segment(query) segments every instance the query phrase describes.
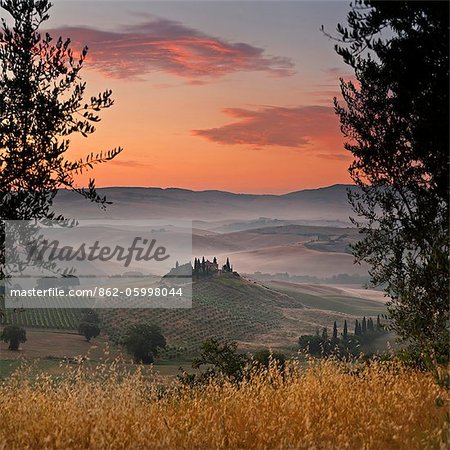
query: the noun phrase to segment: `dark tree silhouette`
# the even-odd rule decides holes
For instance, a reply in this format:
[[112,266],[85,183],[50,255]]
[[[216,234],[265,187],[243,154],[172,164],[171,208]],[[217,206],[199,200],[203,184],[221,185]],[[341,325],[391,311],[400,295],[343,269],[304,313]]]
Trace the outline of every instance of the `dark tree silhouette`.
[[337,325],[336,321],[334,321],[333,328],[333,334],[332,336],[333,340],[337,340],[338,338],[338,334]]
[[27,341],[26,335],[26,330],[20,326],[14,325],[7,325],[3,330],[0,337],[4,342],[9,343],[9,350],[15,351],[19,350],[20,343],[23,343]]
[[345,146],[355,157],[349,170],[352,178],[360,189],[349,191],[349,198],[357,217],[354,222],[361,230],[363,238],[354,248],[356,258],[370,263],[372,283],[384,286],[392,301],[388,304],[392,326],[401,338],[415,344],[426,354],[448,358],[449,324],[448,296],[449,274],[449,174],[448,170],[449,132],[449,3],[436,1],[378,1],[356,0],[348,13],[346,26],[338,25],[337,29],[341,43],[336,45],[336,51],[354,71],[357,82],[340,80],[344,104],[335,101],[336,111],[340,118],[342,131],[347,140]]
[[208,367],[205,375],[208,379],[219,375],[225,376],[233,380],[238,381],[242,379],[244,372],[244,367],[247,361],[247,357],[245,355],[238,352],[236,342],[223,342],[215,338],[210,338],[202,344],[200,351],[199,356],[194,359],[192,363],[192,367],[198,369],[205,365]]
[[284,365],[286,361],[286,357],[283,353],[279,352],[273,352],[268,349],[263,349],[256,351],[253,357],[254,362],[257,366],[259,365],[269,369],[271,362],[276,365],[280,369],[282,370]]
[[95,131],[94,123],[101,121],[98,112],[113,105],[110,90],[84,100],[87,83],[81,82],[80,73],[87,54],[86,46],[77,57],[70,47],[70,39],[52,38],[48,33],[42,34],[38,30],[49,17],[49,10],[52,5],[48,0],[1,0],[0,7],[12,17],[12,27],[3,18],[0,36],[0,197],[2,208],[2,218],[17,219],[51,217],[51,204],[60,187],[74,190],[89,199],[103,204],[107,203],[105,198],[97,195],[93,179],[87,189],[76,187],[74,177],[100,163],[113,159],[122,149],[118,148],[104,153],[90,154],[84,159],[72,161],[66,159],[65,154],[69,148],[69,136],[77,133],[86,137]]
[[90,180],[87,188],[77,187],[75,177],[101,163],[111,160],[121,152],[122,148],[116,148],[103,153],[90,153],[84,159],[72,160],[66,158],[71,136],[77,134],[87,137],[95,131],[94,124],[100,121],[99,111],[114,105],[109,90],[85,100],[86,83],[81,81],[80,73],[87,54],[86,46],[77,56],[70,47],[70,39],[53,38],[48,34],[39,31],[43,23],[49,19],[49,11],[52,5],[48,0],[0,0],[1,11],[9,15],[9,20],[2,18],[0,33],[0,203],[1,211],[0,232],[0,280],[5,277],[4,264],[5,220],[54,219],[63,220],[56,216],[51,206],[59,188],[69,189],[104,207],[109,202],[96,193],[94,180]]
[[342,335],[344,340],[346,340],[348,337],[348,329],[347,322],[345,319],[344,324],[343,331],[343,335]]
[[127,350],[134,358],[136,362],[147,364],[153,363],[155,355],[156,357],[160,348],[161,349],[166,348],[166,340],[158,326],[145,324],[130,325],[124,340],[124,344]]
[[100,333],[100,329],[97,323],[85,322],[81,322],[78,327],[78,332],[79,334],[84,336],[87,342],[90,342],[91,339],[94,338],[98,337]]
[[356,336],[361,335],[361,325],[360,325],[358,320],[356,318],[355,323],[354,335]]
[[365,334],[367,330],[367,324],[365,316],[364,316],[362,321],[361,330],[362,334]]

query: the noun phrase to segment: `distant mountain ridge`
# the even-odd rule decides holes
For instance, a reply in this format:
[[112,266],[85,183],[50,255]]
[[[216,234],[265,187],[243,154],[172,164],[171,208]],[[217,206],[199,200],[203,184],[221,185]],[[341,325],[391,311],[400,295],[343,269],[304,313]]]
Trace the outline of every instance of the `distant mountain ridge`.
[[278,219],[303,220],[337,220],[348,222],[351,211],[347,198],[347,189],[358,189],[357,186],[338,184],[316,189],[307,189],[280,195],[272,194],[239,194],[215,190],[195,191],[178,188],[115,187],[99,188],[98,192],[114,203],[108,206],[106,213],[102,212],[95,204],[91,204],[75,193],[63,190],[56,197],[55,205],[57,210],[71,217],[82,218],[110,217],[115,218],[182,218],[196,220],[213,220],[236,219],[254,220],[263,217]]

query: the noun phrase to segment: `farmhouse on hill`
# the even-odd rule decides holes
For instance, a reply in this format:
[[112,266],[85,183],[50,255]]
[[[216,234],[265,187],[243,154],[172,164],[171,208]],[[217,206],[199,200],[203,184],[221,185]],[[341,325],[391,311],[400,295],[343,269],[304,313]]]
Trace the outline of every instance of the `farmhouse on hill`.
[[207,260],[203,255],[202,259],[198,258],[194,259],[193,275],[198,278],[199,277],[206,276],[219,275],[225,273],[233,273],[233,268],[230,262],[228,257],[226,263],[220,268],[216,257],[214,257],[212,261]]
[[177,261],[176,267],[172,268],[168,274],[164,277],[190,277],[199,278],[211,276],[215,276],[228,273],[235,273],[228,257],[224,265],[220,266],[219,265],[216,257],[211,261],[203,256],[202,258],[194,258],[194,263],[193,268],[190,262],[180,265]]

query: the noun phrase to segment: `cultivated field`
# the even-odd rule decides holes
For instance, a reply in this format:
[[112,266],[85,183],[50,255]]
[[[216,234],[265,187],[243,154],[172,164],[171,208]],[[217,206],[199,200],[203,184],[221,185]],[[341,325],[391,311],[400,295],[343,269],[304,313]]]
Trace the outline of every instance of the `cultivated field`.
[[11,324],[15,324],[31,328],[48,328],[60,330],[72,330],[76,329],[80,321],[81,315],[81,310],[77,309],[61,308],[41,308],[37,309],[23,309],[17,310],[9,309],[5,309],[4,314],[0,320],[0,325]]
[[358,318],[365,316],[376,316],[379,314],[386,314],[386,299],[380,291],[369,290],[337,286],[307,284],[305,283],[294,283],[274,280],[262,283],[266,286],[278,291],[283,292],[292,297],[301,299],[302,304],[310,308],[326,311],[333,311],[354,316]]
[[231,275],[224,275],[196,281],[193,287],[194,296],[192,309],[166,310],[151,309],[147,310],[99,310],[102,316],[105,329],[112,339],[119,340],[127,325],[144,320],[159,325],[172,348],[171,352],[172,356],[195,352],[205,339],[215,337],[236,341],[245,348],[253,349],[263,347],[296,350],[298,337],[302,334],[310,334],[326,326],[331,330],[335,320],[341,330],[345,319],[351,324],[355,319],[385,313],[384,303],[352,296],[345,292],[337,290],[318,292],[314,292],[309,288],[304,292],[297,289],[300,285],[287,288],[283,285],[264,283]]

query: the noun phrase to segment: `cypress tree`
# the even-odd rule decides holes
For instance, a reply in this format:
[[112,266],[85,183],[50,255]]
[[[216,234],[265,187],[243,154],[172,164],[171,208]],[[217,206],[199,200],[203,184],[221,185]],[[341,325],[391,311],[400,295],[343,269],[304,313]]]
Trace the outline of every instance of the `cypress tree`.
[[360,334],[359,331],[359,323],[357,319],[355,321],[355,328],[354,333],[355,335],[359,335]]
[[337,325],[336,321],[334,321],[333,330],[333,338],[335,341],[338,337],[338,334]]
[[348,331],[347,322],[345,319],[344,323],[343,334],[343,338],[345,341],[348,337]]
[[367,330],[367,324],[365,316],[364,315],[362,322],[362,334],[365,334]]
[[325,341],[329,340],[328,339],[328,332],[326,327],[324,327],[322,333],[322,339]]

